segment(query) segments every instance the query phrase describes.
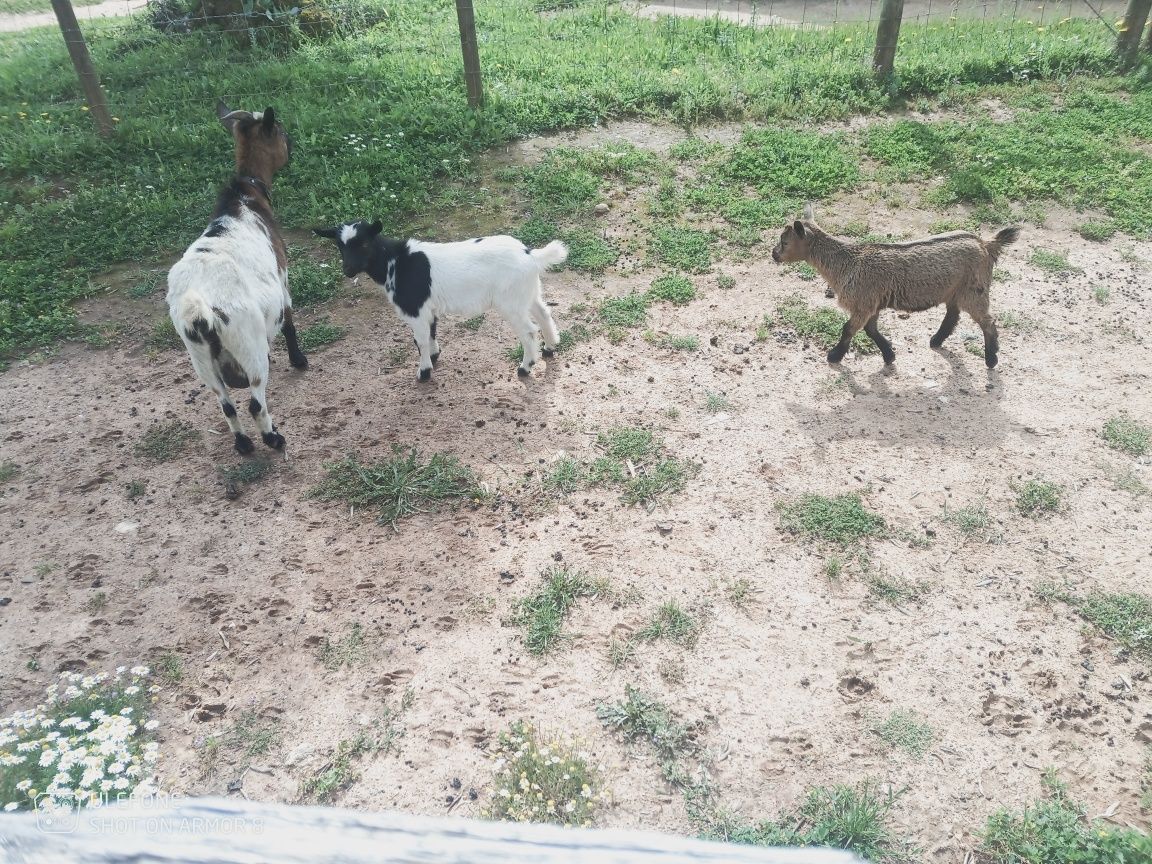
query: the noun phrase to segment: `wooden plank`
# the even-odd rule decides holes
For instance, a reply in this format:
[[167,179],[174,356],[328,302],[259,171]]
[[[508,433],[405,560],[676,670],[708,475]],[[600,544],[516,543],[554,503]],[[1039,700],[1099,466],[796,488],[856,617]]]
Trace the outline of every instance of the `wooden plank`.
[[852,864],[862,864],[858,858],[841,850],[773,849],[708,842],[646,831],[570,829],[553,826],[417,816],[394,812],[371,813],[335,808],[303,807],[214,798],[130,802],[65,814],[49,824],[37,813],[0,814],[0,860],[8,864],[296,864],[575,864]]

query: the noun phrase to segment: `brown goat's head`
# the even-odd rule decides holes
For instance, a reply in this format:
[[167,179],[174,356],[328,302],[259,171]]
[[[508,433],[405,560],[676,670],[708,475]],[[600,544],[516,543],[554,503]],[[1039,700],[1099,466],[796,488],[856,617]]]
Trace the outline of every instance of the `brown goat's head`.
[[790,263],[806,260],[812,229],[816,227],[812,205],[809,203],[805,206],[802,220],[797,220],[783,231],[779,241],[772,251],[773,260],[778,263]]
[[274,110],[270,107],[261,113],[230,109],[221,99],[217,106],[217,115],[224,127],[232,134],[235,144],[235,159],[237,173],[254,175],[269,184],[274,174],[288,163],[291,155],[291,142],[282,125],[276,119]]

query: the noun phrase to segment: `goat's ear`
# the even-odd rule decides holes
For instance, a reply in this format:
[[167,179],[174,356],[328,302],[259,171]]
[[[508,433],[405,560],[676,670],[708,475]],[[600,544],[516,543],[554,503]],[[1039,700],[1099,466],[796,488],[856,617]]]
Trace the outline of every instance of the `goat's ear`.
[[793,225],[793,229],[796,235],[802,239],[805,235],[805,228],[804,224],[800,220],[796,220]]
[[313,233],[318,236],[335,240],[338,236],[338,228],[314,228]]
[[232,109],[229,108],[223,99],[219,99],[216,108],[217,115],[218,119],[223,120],[228,115],[232,113]]
[[272,107],[267,107],[263,113],[262,118],[262,126],[264,133],[270,135],[274,130],[276,122],[275,114]]
[[364,236],[367,237],[373,237],[379,235],[382,231],[382,221],[378,220],[369,225]]
[[815,221],[813,206],[811,202],[806,202],[803,212],[803,219],[811,221]]

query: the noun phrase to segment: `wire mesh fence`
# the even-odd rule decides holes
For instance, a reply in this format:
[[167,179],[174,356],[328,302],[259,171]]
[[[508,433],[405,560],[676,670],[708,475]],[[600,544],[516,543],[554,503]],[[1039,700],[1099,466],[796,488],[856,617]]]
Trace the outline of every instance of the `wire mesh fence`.
[[[662,0],[618,3],[598,0],[481,0],[475,4],[476,41],[485,90],[497,100],[517,93],[533,75],[565,87],[564,67],[582,67],[579,81],[587,87],[589,66],[598,70],[597,80],[639,92],[678,87],[689,94],[703,78],[733,73],[732,93],[756,93],[771,85],[786,93],[808,80],[800,69],[823,69],[831,76],[869,72],[882,0]],[[218,55],[225,97],[240,101],[291,96],[292,81],[270,90],[259,74],[246,75],[255,51],[296,51],[298,63],[306,64],[322,44],[329,51],[352,50],[365,31],[384,30],[388,63],[372,64],[372,58],[349,56],[349,74],[333,81],[307,80],[307,86],[337,92],[380,83],[383,68],[400,60],[425,67],[431,77],[448,76],[463,93],[464,72],[456,10],[447,0],[379,5],[369,0],[260,7],[247,0],[228,8],[222,3],[173,0],[108,0],[75,10],[118,117],[148,106],[115,104],[120,75],[109,61],[158,42],[172,45],[174,61],[192,42],[203,53]],[[956,70],[938,60],[964,50],[968,67],[999,63],[1018,77],[1029,77],[1029,65],[1087,52],[1102,57],[1110,52],[1124,8],[1123,0],[1062,0],[1056,4],[1013,0],[909,0],[904,4],[895,69],[909,81],[910,92],[939,65],[941,75],[957,76]],[[61,44],[61,35],[36,18],[41,28],[21,31],[17,49],[27,51]],[[35,107],[49,112],[73,105],[78,93]],[[3,82],[19,102],[25,81]],[[5,29],[22,26],[14,15],[0,20]],[[181,75],[181,69],[159,69],[156,74]],[[429,99],[442,100],[447,94],[429,91]],[[203,110],[202,101],[186,105]]]

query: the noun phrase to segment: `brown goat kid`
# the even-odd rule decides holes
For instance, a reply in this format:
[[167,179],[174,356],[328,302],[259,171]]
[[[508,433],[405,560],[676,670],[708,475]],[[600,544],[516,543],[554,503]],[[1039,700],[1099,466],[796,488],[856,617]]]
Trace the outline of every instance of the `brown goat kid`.
[[1005,228],[987,241],[970,232],[957,231],[903,243],[849,243],[828,235],[815,223],[810,206],[805,209],[805,218],[785,228],[772,254],[776,263],[806,262],[813,266],[827,282],[841,307],[850,314],[837,345],[826,354],[829,363],[841,362],[855,334],[862,328],[880,350],[887,365],[896,360],[891,343],[878,331],[878,314],[887,308],[915,313],[946,303],[946,314],[936,334],[930,340],[931,347],[938,348],[951,335],[963,310],[980,326],[984,336],[984,352],[987,368],[995,368],[998,358],[998,332],[989,308],[989,290],[994,266],[1003,248],[1017,240],[1020,229],[1016,227]]

